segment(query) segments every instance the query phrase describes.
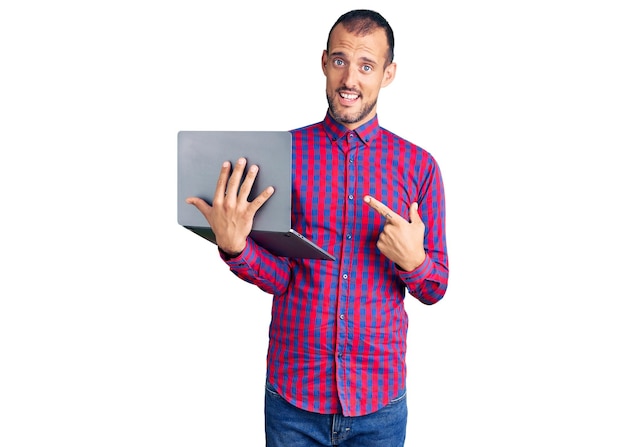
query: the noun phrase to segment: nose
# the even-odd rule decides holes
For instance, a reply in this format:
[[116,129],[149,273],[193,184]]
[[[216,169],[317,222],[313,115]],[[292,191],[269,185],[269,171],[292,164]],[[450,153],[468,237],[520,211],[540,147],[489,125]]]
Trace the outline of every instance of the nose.
[[344,72],[344,83],[346,87],[351,88],[356,87],[357,83],[358,75],[358,67],[355,65],[351,64]]

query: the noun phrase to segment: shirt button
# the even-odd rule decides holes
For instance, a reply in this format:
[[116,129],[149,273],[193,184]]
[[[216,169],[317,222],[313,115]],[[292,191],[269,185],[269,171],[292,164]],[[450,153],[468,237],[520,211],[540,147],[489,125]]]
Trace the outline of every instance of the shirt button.
[[351,200],[353,200],[354,196],[351,194],[347,197]]
[[338,317],[342,320],[344,320],[345,317],[344,314],[342,314]]
[[344,273],[342,276],[343,279],[347,279],[348,277],[348,275]]
[[353,157],[352,159],[351,157],[349,160],[349,163],[353,163],[354,161]]
[[347,237],[348,240],[351,240],[352,239],[352,235],[350,234],[348,234]]

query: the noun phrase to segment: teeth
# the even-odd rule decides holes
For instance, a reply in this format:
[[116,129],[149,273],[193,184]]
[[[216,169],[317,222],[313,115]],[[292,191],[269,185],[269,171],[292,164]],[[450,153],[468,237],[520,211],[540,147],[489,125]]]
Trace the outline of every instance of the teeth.
[[359,96],[355,94],[348,94],[342,93],[339,95],[345,99],[352,100],[353,100],[357,98]]

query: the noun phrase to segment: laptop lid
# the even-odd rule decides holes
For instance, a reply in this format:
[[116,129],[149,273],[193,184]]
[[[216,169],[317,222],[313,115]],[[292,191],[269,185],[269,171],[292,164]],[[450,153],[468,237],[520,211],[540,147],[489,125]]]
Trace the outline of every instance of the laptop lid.
[[256,213],[250,236],[260,245],[279,256],[335,260],[333,256],[291,228],[292,148],[292,137],[289,131],[179,131],[178,136],[178,184],[177,205],[178,223],[182,226],[215,244],[215,236],[203,215],[193,206],[186,203],[185,198],[192,196],[200,197],[211,204],[222,163],[229,160],[233,165],[239,157],[247,158],[247,167],[255,164],[259,166],[259,171],[249,197],[249,201],[258,196],[267,186],[273,186],[275,191],[273,195]]

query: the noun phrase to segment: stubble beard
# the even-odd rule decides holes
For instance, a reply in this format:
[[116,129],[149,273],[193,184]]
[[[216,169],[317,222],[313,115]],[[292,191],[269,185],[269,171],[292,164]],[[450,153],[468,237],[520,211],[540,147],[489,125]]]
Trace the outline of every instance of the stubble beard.
[[342,114],[338,111],[339,107],[335,105],[331,96],[327,93],[326,95],[330,113],[337,122],[344,124],[351,124],[358,123],[369,115],[376,105],[376,100],[369,103],[364,103],[360,110],[350,113],[347,112]]

